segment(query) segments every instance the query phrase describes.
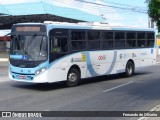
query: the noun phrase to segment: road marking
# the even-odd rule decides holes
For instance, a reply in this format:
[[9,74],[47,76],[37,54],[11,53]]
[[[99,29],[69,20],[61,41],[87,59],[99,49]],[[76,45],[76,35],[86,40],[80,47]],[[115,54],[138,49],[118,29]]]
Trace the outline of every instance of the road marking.
[[0,58],[0,62],[6,62],[10,60],[7,58]]
[[115,89],[125,86],[134,82],[135,81],[131,81],[131,82],[126,83],[112,88],[102,91],[103,92],[108,92]]
[[[141,117],[137,120],[151,120],[153,117]],[[160,105],[157,105],[157,106],[150,110],[151,111],[160,111]],[[154,117],[154,119],[155,120],[159,120],[159,117]],[[156,118],[157,118],[158,119],[156,119]]]

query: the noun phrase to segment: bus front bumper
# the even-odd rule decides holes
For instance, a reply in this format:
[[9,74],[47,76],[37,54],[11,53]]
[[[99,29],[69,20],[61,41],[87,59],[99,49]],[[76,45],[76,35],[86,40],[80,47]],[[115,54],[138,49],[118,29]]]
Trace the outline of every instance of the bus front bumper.
[[11,71],[9,71],[9,78],[12,80],[22,82],[38,83],[48,83],[48,77],[47,79],[48,73],[47,71],[46,71],[36,76],[34,75],[25,75],[19,74],[11,73]]

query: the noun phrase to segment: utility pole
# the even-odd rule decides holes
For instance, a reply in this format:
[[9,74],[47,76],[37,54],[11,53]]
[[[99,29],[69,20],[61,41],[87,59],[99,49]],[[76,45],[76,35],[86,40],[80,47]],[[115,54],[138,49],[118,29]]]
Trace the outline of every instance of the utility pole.
[[151,28],[150,23],[150,18],[148,14],[148,28]]
[[155,20],[151,19],[151,28],[154,28],[154,21]]
[[148,14],[148,28],[154,28],[154,22],[153,18],[150,18]]
[[[154,24],[151,19],[149,15],[149,12],[148,15],[148,28],[154,28]],[[144,0],[146,1],[144,2],[149,4],[150,0]]]

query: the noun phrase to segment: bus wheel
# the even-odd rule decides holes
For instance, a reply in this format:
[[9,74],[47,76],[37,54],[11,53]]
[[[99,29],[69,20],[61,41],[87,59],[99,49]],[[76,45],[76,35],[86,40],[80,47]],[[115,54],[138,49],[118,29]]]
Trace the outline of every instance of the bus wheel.
[[80,78],[80,74],[78,70],[74,68],[71,68],[69,71],[67,78],[67,85],[68,87],[72,87],[76,86],[79,82]]
[[133,62],[129,61],[128,61],[126,65],[125,72],[126,77],[130,77],[134,75],[134,70],[135,70]]

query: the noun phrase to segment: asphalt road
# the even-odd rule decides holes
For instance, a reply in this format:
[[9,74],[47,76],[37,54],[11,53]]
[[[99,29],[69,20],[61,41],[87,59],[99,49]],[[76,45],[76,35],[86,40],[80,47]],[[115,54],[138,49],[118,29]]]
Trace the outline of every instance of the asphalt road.
[[[70,88],[66,88],[63,83],[43,84],[38,84],[24,83],[12,81],[9,80],[7,74],[8,67],[7,63],[0,63],[0,111],[60,111],[148,111],[160,104],[160,65],[150,67],[140,70],[136,71],[135,76],[128,78],[123,77],[125,76],[119,75],[113,75],[100,77],[89,79],[82,80],[81,84],[79,86]],[[98,120],[129,120],[136,120],[139,118],[123,118],[125,117],[120,118],[88,117],[84,118],[76,117],[69,118],[63,117],[64,118],[57,117],[59,118],[42,118],[49,120],[80,120],[84,119],[91,120],[93,119]],[[27,119],[31,120],[34,118],[29,118]]]

